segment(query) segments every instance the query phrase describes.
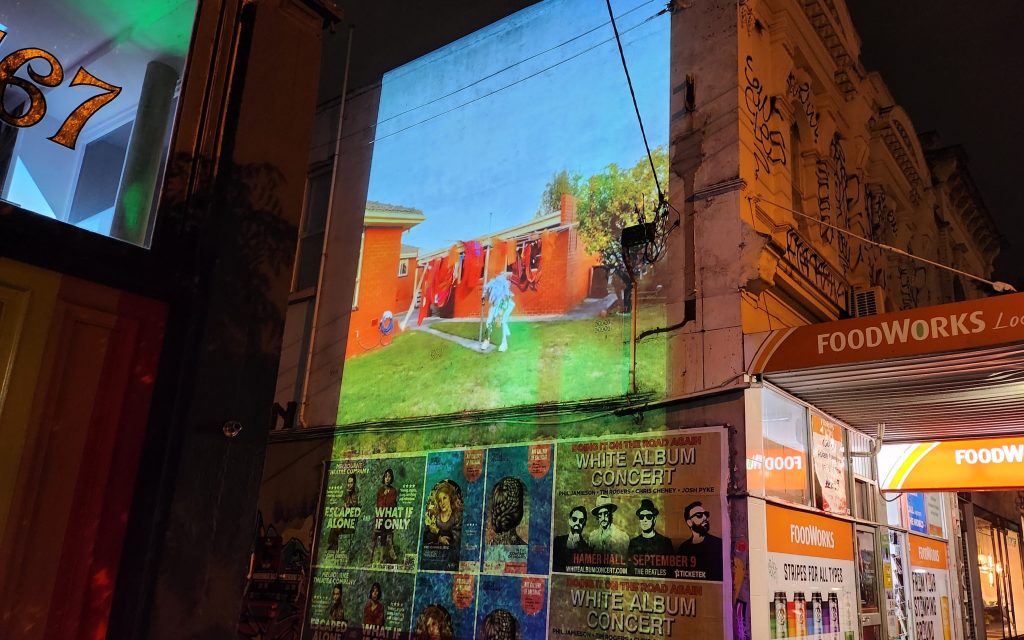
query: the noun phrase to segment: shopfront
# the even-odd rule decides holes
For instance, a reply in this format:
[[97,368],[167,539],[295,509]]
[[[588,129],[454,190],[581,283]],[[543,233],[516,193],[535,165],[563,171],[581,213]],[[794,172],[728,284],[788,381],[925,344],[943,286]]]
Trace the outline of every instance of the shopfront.
[[[954,639],[950,575],[957,572],[947,540],[950,493],[909,494],[881,493],[871,456],[872,439],[774,387],[767,385],[747,390],[747,463],[751,572],[752,639],[824,637],[902,640],[933,638]],[[922,581],[915,551],[924,544],[927,558],[940,555],[926,567],[935,574]]]
[[[1019,320],[1024,310],[1024,296],[1019,294],[786,330],[767,335],[751,360],[764,388],[748,391],[751,406],[761,406],[761,425],[753,425],[748,411],[748,469],[752,537],[761,502],[774,509],[783,504],[849,523],[853,529],[859,638],[1012,638],[1020,636],[1021,575],[1021,502],[1016,491],[1024,477],[1024,440],[1014,434],[1024,430],[1019,382],[1023,337]],[[808,463],[808,493],[788,489],[802,481],[765,468],[761,458],[782,439],[790,456]],[[765,588],[753,611],[768,616],[770,595]],[[830,420],[838,427],[835,446],[823,435]],[[767,637],[784,637],[766,621],[753,627],[768,629]],[[970,331],[947,330],[969,319]],[[845,441],[845,465],[834,457]],[[844,504],[842,492],[831,493],[844,486],[850,499]]]

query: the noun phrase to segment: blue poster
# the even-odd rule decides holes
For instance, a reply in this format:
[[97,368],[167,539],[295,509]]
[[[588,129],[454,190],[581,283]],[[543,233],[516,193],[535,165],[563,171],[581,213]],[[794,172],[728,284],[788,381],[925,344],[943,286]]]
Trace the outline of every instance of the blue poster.
[[476,608],[476,581],[478,576],[471,574],[433,573],[420,573],[417,577],[414,609],[412,638],[448,638],[454,640],[469,640],[474,638],[474,627]]
[[479,566],[481,553],[481,527],[484,487],[483,469],[484,453],[482,449],[473,451],[451,451],[428,454],[425,486],[427,493],[422,521],[422,542],[419,566],[421,570],[440,571],[476,571]]
[[547,599],[548,579],[538,577],[502,576],[482,575],[480,579],[476,617],[477,637],[490,639],[509,640],[547,638]]
[[909,527],[911,531],[921,533],[927,534],[928,530],[926,517],[925,494],[919,492],[917,493],[907,493],[907,498],[909,521]]
[[553,462],[553,444],[544,444],[497,448],[487,450],[483,569],[484,573],[507,574],[532,574],[547,575],[549,571]]

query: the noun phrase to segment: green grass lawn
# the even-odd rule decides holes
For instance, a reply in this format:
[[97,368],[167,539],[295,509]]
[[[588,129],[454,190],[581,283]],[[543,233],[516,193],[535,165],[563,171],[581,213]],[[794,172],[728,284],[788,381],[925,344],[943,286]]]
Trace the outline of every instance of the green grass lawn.
[[[492,409],[553,401],[568,401],[623,395],[629,388],[629,316],[610,316],[606,318],[542,322],[512,321],[508,352],[482,353],[420,331],[408,331],[396,337],[390,345],[346,361],[338,424],[451,413],[466,410]],[[662,396],[665,386],[665,338],[660,334],[644,339],[638,350],[638,387]],[[435,329],[476,341],[479,329],[478,322],[445,322],[431,325]],[[639,329],[663,325],[663,311],[658,307],[641,311],[638,320]]]

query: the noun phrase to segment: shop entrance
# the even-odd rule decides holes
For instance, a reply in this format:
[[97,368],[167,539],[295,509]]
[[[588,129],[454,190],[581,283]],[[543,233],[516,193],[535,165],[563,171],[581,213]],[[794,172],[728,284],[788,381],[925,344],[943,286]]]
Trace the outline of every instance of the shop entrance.
[[993,515],[979,511],[974,520],[977,541],[977,564],[984,619],[985,638],[996,640],[1021,637],[1024,630],[1024,577],[1022,577],[1021,538],[1020,526]]

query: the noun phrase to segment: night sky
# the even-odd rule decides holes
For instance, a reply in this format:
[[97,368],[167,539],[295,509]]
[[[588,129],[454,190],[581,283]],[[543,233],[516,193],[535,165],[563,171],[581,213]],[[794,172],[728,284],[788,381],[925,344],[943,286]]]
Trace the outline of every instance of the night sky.
[[970,159],[970,171],[1005,241],[996,265],[996,278],[1010,282],[1020,289],[1024,283],[1024,225],[1017,186],[1021,183],[1021,146],[1024,142],[1024,45],[1020,29],[1024,23],[1024,3],[1019,0],[987,0],[980,2],[941,0],[850,0],[848,6],[862,40],[861,61],[866,69],[880,72],[898,103],[907,110],[918,132],[938,131],[941,145],[963,144]]

